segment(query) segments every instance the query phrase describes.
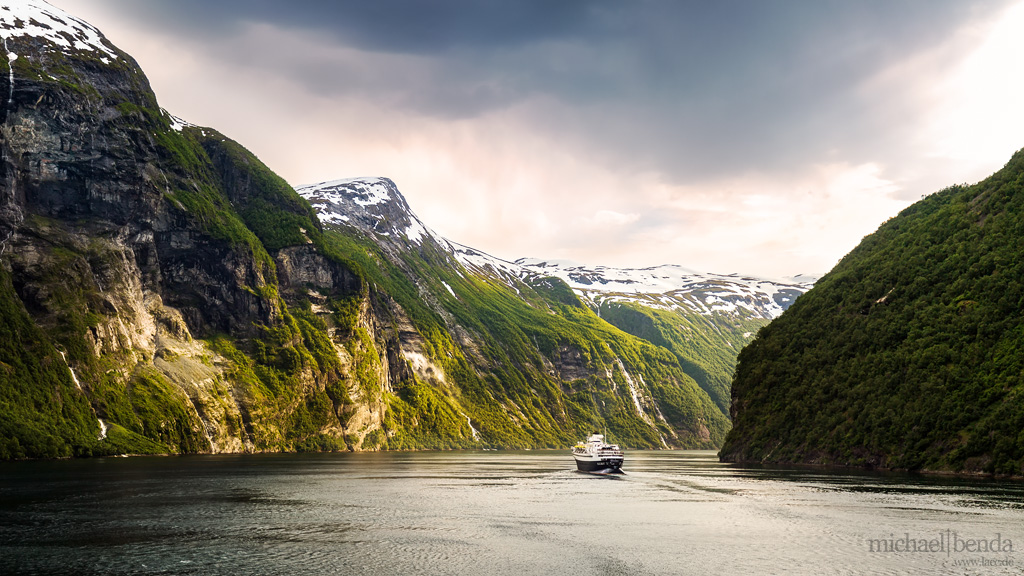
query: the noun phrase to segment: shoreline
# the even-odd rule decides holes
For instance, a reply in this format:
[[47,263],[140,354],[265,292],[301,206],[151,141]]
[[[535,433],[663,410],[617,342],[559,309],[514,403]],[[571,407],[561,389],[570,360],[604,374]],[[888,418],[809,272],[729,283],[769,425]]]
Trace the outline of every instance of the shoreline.
[[910,476],[917,475],[937,477],[983,479],[1024,482],[1024,475],[1010,475],[982,472],[918,469],[914,470],[897,468],[889,468],[877,466],[859,466],[839,464],[827,464],[808,462],[768,462],[748,460],[723,460],[720,455],[719,462],[726,464],[750,467],[763,467],[767,469],[798,469],[823,471],[824,470],[832,470],[852,472],[861,472],[867,474],[885,474]]

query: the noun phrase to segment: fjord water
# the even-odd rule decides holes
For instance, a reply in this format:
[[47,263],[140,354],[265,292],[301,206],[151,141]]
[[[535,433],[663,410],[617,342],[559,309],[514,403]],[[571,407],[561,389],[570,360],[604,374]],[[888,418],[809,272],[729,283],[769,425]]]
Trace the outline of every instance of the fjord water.
[[[577,473],[568,452],[442,452],[180,457],[8,463],[0,465],[0,574],[586,574],[1021,574],[1024,565],[1024,484],[986,480],[755,468],[720,464],[712,451],[628,452],[625,476],[599,476]],[[898,541],[942,540],[947,550],[908,552]]]

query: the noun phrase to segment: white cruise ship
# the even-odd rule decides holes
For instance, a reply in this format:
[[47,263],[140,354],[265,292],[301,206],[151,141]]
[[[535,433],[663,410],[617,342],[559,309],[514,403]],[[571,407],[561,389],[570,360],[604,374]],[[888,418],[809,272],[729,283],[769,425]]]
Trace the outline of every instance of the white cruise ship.
[[605,443],[604,436],[595,432],[588,438],[587,442],[579,442],[573,447],[572,452],[579,471],[601,473],[620,473],[624,458],[623,452],[618,445]]

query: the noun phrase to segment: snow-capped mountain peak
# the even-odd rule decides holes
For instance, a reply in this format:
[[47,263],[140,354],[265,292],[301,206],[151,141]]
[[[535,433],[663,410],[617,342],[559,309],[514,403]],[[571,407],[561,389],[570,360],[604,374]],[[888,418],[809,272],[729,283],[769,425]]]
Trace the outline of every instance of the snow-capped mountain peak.
[[377,237],[387,237],[393,242],[406,241],[414,245],[421,245],[428,238],[449,249],[447,241],[430,230],[412,211],[394,183],[389,178],[373,177],[349,178],[296,187],[296,191],[311,203],[323,223],[333,225],[346,225],[358,228]]
[[362,207],[378,205],[393,199],[392,192],[395,188],[394,183],[385,178],[373,177],[344,179],[321,183],[313,186],[328,199],[336,202],[343,198],[348,199]]
[[0,0],[0,36],[5,44],[5,52],[10,62],[18,57],[6,46],[7,40],[22,37],[33,37],[43,39],[65,51],[101,52],[104,58],[118,59],[118,55],[113,47],[95,27],[42,0]]

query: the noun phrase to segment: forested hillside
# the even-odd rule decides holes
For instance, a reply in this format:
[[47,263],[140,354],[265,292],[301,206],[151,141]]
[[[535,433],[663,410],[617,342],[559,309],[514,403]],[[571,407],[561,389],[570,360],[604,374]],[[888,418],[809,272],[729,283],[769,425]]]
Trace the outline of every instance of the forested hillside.
[[912,205],[869,236],[778,319],[760,331],[756,339],[741,352],[732,390],[733,427],[720,454],[725,461],[818,463],[898,469],[979,472],[1021,475],[1024,462],[1024,153],[1018,152],[1004,168],[979,184],[949,187]]

